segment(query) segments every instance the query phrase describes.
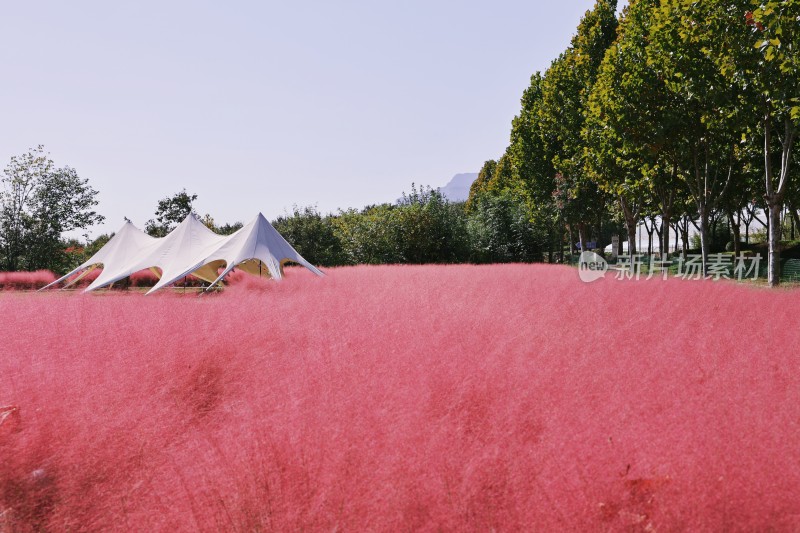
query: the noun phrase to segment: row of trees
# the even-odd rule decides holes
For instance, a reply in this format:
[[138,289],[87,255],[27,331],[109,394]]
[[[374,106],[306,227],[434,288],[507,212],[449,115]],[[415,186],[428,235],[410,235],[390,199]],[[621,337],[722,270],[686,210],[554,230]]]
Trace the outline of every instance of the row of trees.
[[369,206],[361,210],[352,209],[322,216],[314,207],[295,208],[292,213],[278,218],[272,224],[310,262],[325,266],[364,264],[405,263],[517,262],[542,260],[541,240],[525,209],[507,194],[482,200],[479,206],[468,211],[463,203],[449,203],[439,191],[428,188],[417,188],[412,185],[411,193],[406,195],[396,204],[384,204]]
[[522,98],[522,111],[513,121],[509,147],[497,161],[487,161],[471,191],[469,204],[509,194],[518,202],[525,205],[535,226],[560,242],[565,231],[584,244],[591,238],[602,242],[608,226],[624,222],[631,252],[635,251],[634,232],[641,221],[650,221],[661,236],[662,253],[669,250],[670,227],[686,236],[690,221],[698,226],[704,265],[710,249],[709,227],[720,217],[728,221],[738,247],[740,223],[749,223],[760,209],[767,213],[769,233],[769,284],[778,284],[780,217],[785,207],[799,224],[800,188],[797,177],[797,129],[800,122],[800,0],[732,0],[701,2],[693,0],[632,0],[617,20],[615,0],[598,0],[593,9],[585,14],[568,49],[542,74],[536,72]]

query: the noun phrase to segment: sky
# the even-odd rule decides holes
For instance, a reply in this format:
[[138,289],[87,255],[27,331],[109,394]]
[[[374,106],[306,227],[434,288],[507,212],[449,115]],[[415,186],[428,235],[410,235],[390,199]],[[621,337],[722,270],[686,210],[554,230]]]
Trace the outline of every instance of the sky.
[[457,173],[478,172],[485,160],[498,158],[507,146],[511,121],[520,108],[520,98],[534,72],[543,71],[568,45],[580,18],[595,0],[544,2],[514,0],[474,1],[207,2],[32,1],[5,3],[0,16],[0,163],[5,167],[10,158],[42,143],[58,166],[71,166],[99,192],[97,209],[107,220],[89,231],[91,235],[115,231],[127,216],[140,228],[153,216],[158,201],[184,189],[199,196],[194,206],[199,215],[210,214],[217,223],[249,221],[260,211],[271,220],[298,206],[315,205],[323,213],[395,200],[414,183],[442,187]]

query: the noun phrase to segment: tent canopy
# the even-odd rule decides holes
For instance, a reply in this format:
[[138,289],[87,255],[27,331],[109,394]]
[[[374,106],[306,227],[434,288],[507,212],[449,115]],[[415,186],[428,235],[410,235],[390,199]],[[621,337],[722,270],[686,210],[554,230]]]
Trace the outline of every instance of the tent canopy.
[[140,251],[149,247],[158,240],[143,232],[133,225],[130,221],[126,220],[123,225],[105,245],[86,261],[68,273],[43,288],[44,289],[62,282],[75,275],[81,273],[69,282],[64,287],[72,285],[98,266],[103,266],[104,272],[118,267],[133,260]]
[[163,238],[155,238],[146,234],[127,221],[108,243],[88,260],[72,271],[49,285],[54,285],[80,273],[78,277],[70,281],[67,286],[75,282],[94,268],[102,265],[103,271],[84,291],[89,292],[121,280],[140,270],[148,269],[160,271],[160,280],[147,294],[154,292],[191,274],[214,285],[224,278],[227,273],[238,266],[247,272],[266,275],[280,281],[283,276],[282,266],[287,262],[296,262],[322,277],[322,272],[307,261],[276,231],[260,212],[252,221],[231,235],[227,236],[218,235],[209,229],[193,214],[188,215],[173,231]]

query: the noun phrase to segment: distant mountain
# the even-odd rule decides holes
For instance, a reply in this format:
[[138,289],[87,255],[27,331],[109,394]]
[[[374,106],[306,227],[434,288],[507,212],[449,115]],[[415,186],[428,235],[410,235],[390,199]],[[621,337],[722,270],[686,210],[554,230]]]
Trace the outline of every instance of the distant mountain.
[[438,189],[443,195],[446,198],[452,202],[457,202],[466,201],[469,195],[470,188],[472,184],[478,177],[478,173],[461,173],[455,175],[445,186]]

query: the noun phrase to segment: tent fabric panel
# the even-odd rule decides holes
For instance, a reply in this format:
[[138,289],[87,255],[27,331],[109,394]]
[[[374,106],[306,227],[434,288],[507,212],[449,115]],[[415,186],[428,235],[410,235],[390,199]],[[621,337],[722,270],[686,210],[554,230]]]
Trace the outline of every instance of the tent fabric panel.
[[58,284],[69,278],[71,276],[88,268],[88,265],[83,264],[61,277],[39,289],[40,292],[50,287]]
[[191,272],[191,274],[206,282],[210,283],[214,281],[218,275],[218,270],[225,265],[225,261],[212,261]]
[[261,277],[272,277],[270,272],[266,265],[261,260],[256,260],[248,259],[238,264],[236,268],[254,276]]
[[157,240],[140,230],[128,220],[122,226],[107,243],[90,258],[75,269],[43,288],[44,289],[62,282],[77,273],[84,269],[102,264],[105,270],[117,268],[117,264],[124,264],[128,262],[131,256],[143,247],[148,245]]
[[65,284],[63,288],[66,288],[78,282],[94,270],[100,265],[94,264],[89,267],[82,272],[72,280]]

